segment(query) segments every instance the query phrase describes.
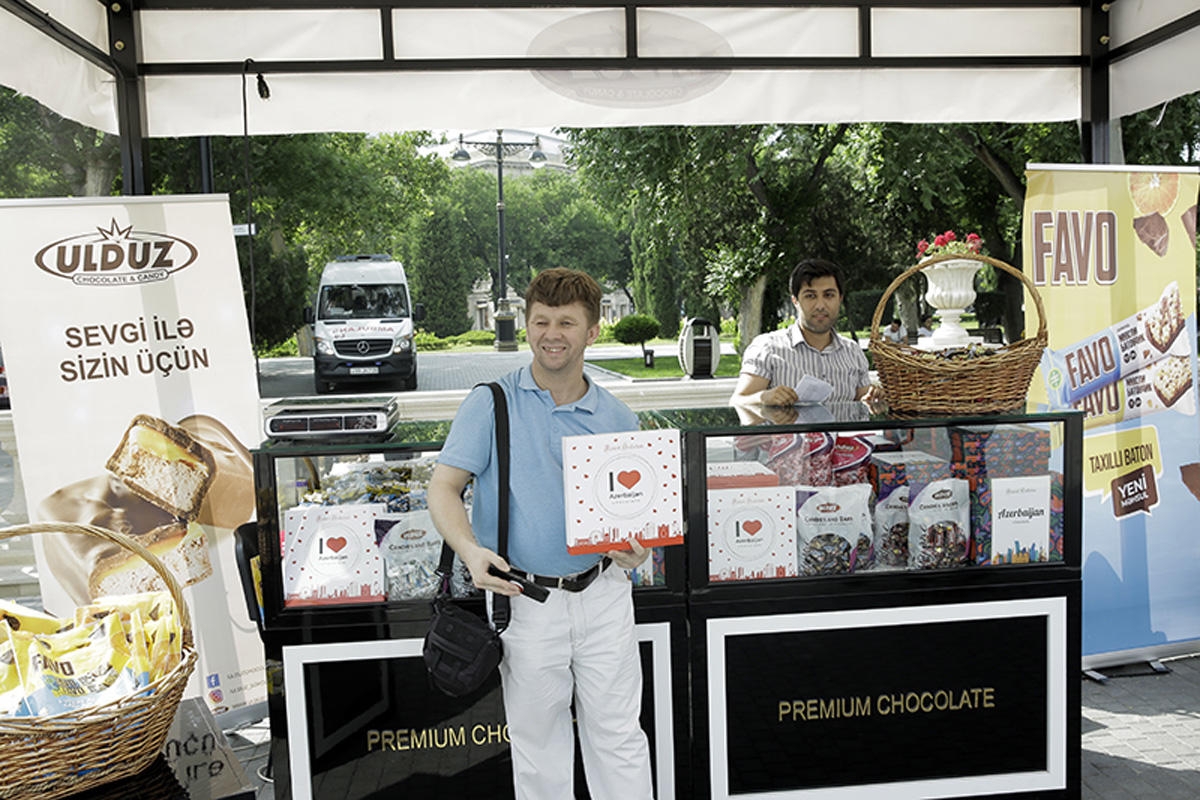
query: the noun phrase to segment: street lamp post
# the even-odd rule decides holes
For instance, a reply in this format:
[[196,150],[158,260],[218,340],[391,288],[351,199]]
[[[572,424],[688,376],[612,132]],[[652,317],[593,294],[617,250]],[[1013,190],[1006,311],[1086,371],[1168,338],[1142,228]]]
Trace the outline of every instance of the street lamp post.
[[529,160],[536,163],[545,161],[546,157],[540,148],[540,139],[536,137],[532,142],[503,141],[502,130],[497,130],[495,141],[466,141],[460,133],[459,146],[452,156],[455,161],[470,161],[470,155],[466,149],[467,145],[496,159],[497,171],[498,273],[498,286],[494,286],[495,320],[495,349],[502,351],[517,351],[515,325],[515,315],[508,306],[506,235],[504,210],[503,177],[504,156],[518,153],[529,148],[534,148]]

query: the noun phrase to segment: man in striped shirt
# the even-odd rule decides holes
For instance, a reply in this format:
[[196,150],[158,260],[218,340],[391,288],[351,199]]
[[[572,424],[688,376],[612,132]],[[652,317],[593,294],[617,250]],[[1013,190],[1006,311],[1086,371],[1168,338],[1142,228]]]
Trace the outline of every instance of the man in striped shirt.
[[819,259],[801,261],[792,272],[789,285],[791,300],[796,309],[797,321],[786,329],[769,332],[755,337],[743,356],[739,380],[731,399],[733,403],[759,403],[766,406],[791,406],[798,400],[795,388],[806,374],[833,385],[832,402],[860,400],[871,402],[881,399],[870,383],[868,363],[859,345],[834,330],[843,296],[842,278],[839,268],[831,262]]

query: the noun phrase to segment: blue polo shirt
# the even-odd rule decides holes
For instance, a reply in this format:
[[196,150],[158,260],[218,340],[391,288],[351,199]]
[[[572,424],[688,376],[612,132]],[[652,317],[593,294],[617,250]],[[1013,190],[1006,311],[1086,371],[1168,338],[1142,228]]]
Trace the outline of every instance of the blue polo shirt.
[[[561,439],[566,436],[639,430],[637,416],[611,393],[589,381],[587,393],[576,402],[556,407],[550,392],[536,386],[529,365],[499,378],[508,400],[510,427],[510,482],[511,488],[508,560],[514,567],[537,574],[554,576],[569,575],[585,570],[601,559],[597,554],[572,556],[566,550]],[[478,542],[491,550],[497,547],[498,472],[496,465],[493,397],[488,387],[476,387],[462,402],[438,459],[440,463],[475,474],[471,523]]]

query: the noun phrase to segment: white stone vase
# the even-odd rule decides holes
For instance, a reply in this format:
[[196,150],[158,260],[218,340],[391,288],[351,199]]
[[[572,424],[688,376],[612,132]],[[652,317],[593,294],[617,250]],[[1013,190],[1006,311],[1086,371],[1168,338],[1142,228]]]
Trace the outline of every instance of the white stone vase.
[[970,338],[960,321],[964,311],[975,301],[974,279],[983,262],[970,259],[949,259],[926,267],[922,271],[928,282],[928,289],[925,295],[926,303],[939,310],[934,314],[940,323],[933,335],[922,340],[923,345],[926,341],[937,349],[964,346],[970,343]]

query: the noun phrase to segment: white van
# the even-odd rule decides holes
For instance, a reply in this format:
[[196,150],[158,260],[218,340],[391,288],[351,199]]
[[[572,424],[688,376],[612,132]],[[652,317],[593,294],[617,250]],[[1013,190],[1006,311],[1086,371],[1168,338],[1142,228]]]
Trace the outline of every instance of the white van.
[[313,325],[315,387],[318,394],[334,390],[338,384],[359,381],[393,381],[400,390],[414,390],[417,386],[416,350],[413,339],[415,323],[425,319],[425,310],[422,304],[412,304],[403,266],[387,255],[355,255],[339,257],[324,266],[314,306],[306,310],[306,316]]

